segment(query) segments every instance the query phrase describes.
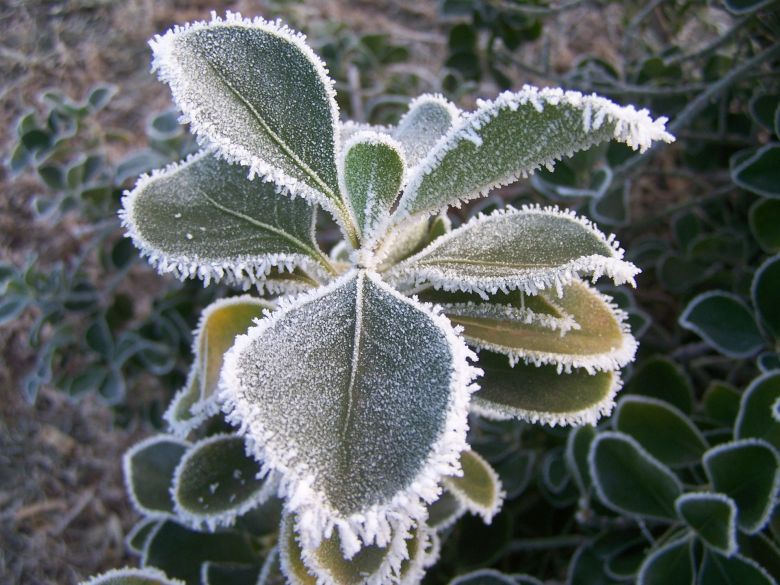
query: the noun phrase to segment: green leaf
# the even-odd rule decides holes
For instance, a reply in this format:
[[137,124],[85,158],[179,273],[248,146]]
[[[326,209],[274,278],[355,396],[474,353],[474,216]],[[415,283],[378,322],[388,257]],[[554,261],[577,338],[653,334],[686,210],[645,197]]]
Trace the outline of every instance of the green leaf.
[[514,499],[524,492],[534,477],[534,469],[536,461],[536,452],[532,450],[520,450],[512,449],[513,452],[506,458],[496,465],[496,470],[501,478],[501,482],[506,494],[506,499]]
[[737,551],[736,533],[737,523],[737,508],[735,502],[723,494],[713,493],[688,493],[679,497],[675,503],[678,515],[699,538],[716,551],[727,556],[731,555]]
[[740,555],[734,555],[730,557],[725,557],[719,554],[707,551],[702,562],[697,581],[698,585],[776,585],[774,581],[765,569],[752,560]]
[[[541,300],[556,307],[568,320],[569,331],[561,322],[553,329],[551,319],[537,312],[528,324],[528,310],[507,310],[482,304],[469,315],[462,309],[445,305],[444,310],[452,322],[463,327],[463,335],[470,344],[482,350],[488,350],[507,355],[511,366],[520,362],[537,365],[555,365],[557,371],[571,372],[580,368],[590,373],[613,370],[623,366],[633,359],[637,343],[627,330],[625,313],[614,305],[609,298],[582,282],[575,281],[562,288],[562,296],[556,297],[552,294],[540,293]],[[541,303],[533,297],[528,297],[537,308]]]
[[7,324],[15,319],[26,309],[29,304],[31,299],[25,296],[7,295],[0,299],[0,326]]
[[780,252],[780,201],[769,199],[758,199],[751,207],[749,213],[749,224],[754,237],[765,252],[772,253]]
[[730,430],[733,426],[740,408],[740,393],[732,386],[724,382],[715,381],[710,384],[705,393],[703,399],[703,405],[706,415],[715,420],[727,426]]
[[190,431],[202,424],[208,417],[207,413],[201,410],[196,414],[193,409],[200,399],[201,393],[201,385],[196,364],[192,364],[186,383],[173,397],[163,416],[171,433],[180,438],[186,437]]
[[708,445],[701,433],[686,415],[674,406],[660,400],[639,396],[625,396],[619,401],[613,420],[615,429],[633,437],[653,456],[663,463],[672,467],[682,467],[698,464]]
[[426,217],[405,222],[391,227],[379,245],[375,254],[380,272],[386,270],[424,248],[431,240],[430,235],[433,228],[429,228],[430,219]]
[[192,531],[173,521],[165,521],[151,537],[143,557],[143,565],[156,567],[172,577],[183,580],[187,585],[201,585],[201,565],[208,561],[222,563],[255,564],[262,561],[248,535],[228,530],[223,530],[217,533],[205,533]]
[[760,94],[753,97],[750,102],[749,107],[750,113],[754,120],[766,129],[770,131],[774,131],[774,127],[775,113],[780,105],[780,94]]
[[493,569],[481,569],[457,576],[450,581],[448,585],[518,585],[513,577]]
[[776,255],[765,261],[757,270],[754,277],[751,289],[752,299],[759,319],[775,339],[780,340],[780,308],[777,301],[780,296],[780,255]]
[[683,328],[695,332],[709,345],[722,354],[734,358],[745,358],[754,354],[764,345],[764,341],[748,306],[738,296],[722,291],[708,291],[697,296],[691,301],[679,318],[679,323]]
[[466,509],[461,500],[445,489],[438,499],[428,506],[428,523],[430,527],[436,530],[445,530],[451,526],[465,513]]
[[216,395],[225,354],[233,345],[237,336],[247,332],[256,319],[261,318],[265,312],[273,309],[273,305],[261,299],[245,295],[218,300],[205,308],[201,315],[194,342],[195,365],[200,386],[199,402],[193,411],[196,415],[200,413],[212,414],[218,410]]
[[744,14],[758,10],[771,4],[775,0],[724,0],[724,3],[730,12],[737,14]]
[[662,400],[676,407],[686,414],[690,414],[693,409],[693,392],[691,383],[680,366],[671,360],[663,356],[653,356],[642,361],[639,366],[633,373],[625,388],[625,393],[642,395]]
[[463,476],[448,476],[443,479],[443,484],[463,505],[470,513],[481,515],[488,525],[495,514],[500,510],[503,503],[504,495],[500,479],[489,463],[474,451],[464,451],[460,457],[460,462],[463,472]]
[[344,156],[342,164],[344,185],[343,190],[353,211],[357,226],[364,240],[372,240],[381,224],[385,222],[397,197],[404,179],[406,164],[401,145],[390,137],[374,132],[360,132],[353,136],[344,147]]
[[601,417],[611,412],[614,405],[614,397],[621,384],[617,372],[599,372],[591,375],[583,369],[574,369],[567,373],[560,372],[556,366],[547,365],[537,366],[526,364],[509,365],[503,357],[483,351],[480,355],[479,367],[485,372],[480,382],[481,389],[472,397],[472,410],[486,417],[500,420],[515,418],[529,422],[555,425],[570,425],[593,424]]
[[708,477],[715,491],[721,492],[734,500],[739,511],[738,522],[740,529],[751,534],[762,530],[769,520],[777,499],[780,482],[780,462],[774,449],[767,442],[757,439],[743,439],[714,447],[704,455],[703,462]]
[[732,180],[739,186],[749,191],[765,197],[780,198],[780,144],[774,143],[769,143],[759,149],[753,154],[737,162],[731,169]]
[[283,493],[289,493],[288,508],[300,516],[300,535],[305,548],[315,548],[325,533],[338,523],[345,554],[355,554],[361,546],[389,536],[381,526],[402,530],[425,514],[422,502],[437,498],[439,477],[459,472],[459,453],[465,449],[466,411],[475,371],[466,361],[475,357],[455,334],[445,318],[394,291],[371,272],[351,271],[330,285],[286,303],[239,339],[224,359],[220,397],[229,420],[251,439],[256,458],[280,473]]
[[460,112],[456,106],[439,95],[423,94],[410,102],[408,111],[404,114],[393,133],[393,137],[402,144],[409,167],[413,167],[424,159],[441,137],[459,120]]
[[131,568],[115,569],[94,577],[81,583],[81,585],[183,585],[183,582],[177,579],[170,579],[162,572],[153,568],[148,567],[137,569]]
[[215,563],[208,561],[202,565],[201,574],[202,585],[257,585],[261,569],[258,565],[247,565],[237,564]]
[[226,279],[230,283],[248,286],[260,282],[273,266],[282,266],[291,271],[296,264],[315,271],[330,266],[317,247],[314,237],[315,208],[303,199],[291,199],[280,194],[272,183],[246,179],[246,168],[228,163],[206,150],[178,164],[139,180],[135,187],[123,200],[122,221],[134,243],[160,272],[173,272],[178,278],[197,277],[206,281]]
[[659,547],[646,557],[640,568],[637,580],[637,585],[695,585],[695,572],[690,547],[690,540],[686,538]]
[[151,536],[159,526],[161,521],[154,518],[144,518],[135,524],[128,533],[125,539],[127,549],[132,553],[138,555],[142,555]]
[[123,468],[126,487],[133,505],[140,513],[153,518],[167,518],[174,512],[174,506],[170,493],[174,471],[185,452],[189,444],[185,441],[166,435],[157,435],[141,441],[129,449],[123,457]]
[[755,438],[766,440],[780,452],[780,422],[775,417],[776,402],[780,399],[780,371],[775,371],[763,375],[752,381],[742,396],[738,414],[734,428],[734,435],[736,439]]
[[588,463],[588,455],[591,444],[596,435],[595,427],[586,424],[585,426],[575,427],[568,433],[565,454],[565,459],[569,472],[577,485],[581,494],[588,494],[592,485],[592,480]]
[[469,290],[483,294],[517,289],[530,294],[552,287],[559,289],[583,273],[597,278],[605,273],[618,284],[632,282],[639,269],[622,259],[623,253],[612,237],[608,238],[585,219],[554,207],[525,206],[519,209],[509,207],[486,216],[478,215],[467,223],[442,237],[389,272],[390,279],[400,285],[430,283],[437,288],[454,291]]
[[480,101],[476,111],[463,117],[430,152],[411,175],[405,192],[399,203],[399,216],[432,212],[485,194],[494,187],[511,183],[544,165],[550,165],[560,157],[612,139],[624,142],[635,149],[645,150],[655,140],[672,141],[673,137],[664,131],[665,118],[653,121],[646,111],[637,112],[633,107],[622,108],[605,99],[557,89],[541,89],[526,85],[519,93],[502,93],[495,101]]
[[259,175],[287,190],[326,205],[339,200],[336,162],[338,113],[332,84],[321,61],[305,43],[302,36],[279,24],[258,18],[249,20],[228,12],[225,21],[215,16],[210,23],[198,22],[175,28],[151,41],[154,57],[153,67],[170,86],[175,100],[190,122],[194,132],[216,146],[222,154],[249,167],[252,175]]
[[594,486],[599,497],[605,505],[619,513],[634,517],[664,520],[676,520],[675,500],[682,492],[682,487],[677,477],[665,466],[649,454],[632,438],[622,433],[614,432],[604,432],[597,435],[591,445],[589,456],[589,467]]
[[603,558],[595,553],[591,544],[584,544],[574,554],[569,565],[566,584],[569,585],[615,585],[615,581],[605,573],[606,565]]
[[261,469],[259,463],[246,455],[244,440],[238,436],[221,434],[211,436],[192,445],[181,459],[175,471],[171,490],[173,495],[177,517],[197,529],[205,523],[212,531],[218,526],[231,526],[237,517],[262,504],[274,493],[274,486],[272,481],[258,479]]

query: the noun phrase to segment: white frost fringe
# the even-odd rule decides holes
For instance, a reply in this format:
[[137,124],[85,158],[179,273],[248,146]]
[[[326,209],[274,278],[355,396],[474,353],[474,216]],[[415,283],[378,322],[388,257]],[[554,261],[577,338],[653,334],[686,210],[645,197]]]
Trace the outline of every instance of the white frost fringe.
[[173,174],[206,156],[214,156],[213,151],[205,149],[187,157],[182,161],[170,164],[165,167],[140,176],[133,189],[123,193],[122,206],[118,213],[122,225],[126,231],[126,237],[130,238],[142,257],[146,257],[151,265],[161,274],[172,273],[177,279],[197,278],[203,280],[204,286],[208,286],[212,281],[217,282],[224,281],[229,285],[247,290],[253,285],[262,290],[266,275],[274,268],[290,272],[299,267],[325,278],[324,270],[311,258],[303,254],[270,254],[251,256],[245,255],[227,259],[202,258],[197,255],[170,255],[156,248],[141,235],[135,215],[135,200],[147,187],[158,179]]
[[192,458],[198,455],[198,450],[214,443],[233,440],[238,438],[234,435],[222,433],[210,436],[195,443],[187,450],[174,471],[172,483],[170,487],[170,494],[177,520],[190,527],[200,531],[204,525],[213,532],[219,527],[228,527],[233,525],[236,519],[251,510],[263,504],[276,493],[276,484],[273,475],[265,477],[265,481],[260,485],[256,491],[237,504],[232,508],[212,513],[197,511],[187,508],[178,496],[178,492],[185,467]]
[[167,577],[165,573],[153,567],[136,568],[126,567],[125,568],[113,569],[99,575],[92,577],[80,585],[102,585],[113,582],[114,579],[125,577],[130,577],[147,580],[156,580],[159,585],[186,585],[183,581],[176,579]]
[[615,397],[622,387],[622,380],[618,371],[613,371],[612,376],[612,383],[607,395],[601,400],[588,408],[582,410],[564,413],[528,410],[498,405],[487,400],[481,399],[478,393],[472,398],[471,411],[478,415],[491,420],[511,420],[515,419],[534,424],[544,424],[552,427],[561,426],[579,426],[588,425],[595,426],[600,419],[611,414],[615,406]]
[[[400,301],[426,313],[445,335],[451,349],[453,360],[449,409],[441,436],[431,447],[428,457],[416,478],[407,489],[398,493],[389,501],[345,517],[330,505],[325,494],[314,488],[314,477],[306,470],[288,465],[289,453],[279,453],[267,448],[265,441],[268,431],[258,417],[257,409],[240,399],[241,386],[238,374],[238,359],[256,338],[293,310],[321,298],[358,277],[360,272],[353,270],[332,283],[292,300],[282,299],[278,309],[263,319],[245,335],[239,336],[225,357],[219,395],[227,420],[238,427],[238,433],[247,437],[247,448],[261,464],[264,471],[278,471],[281,477],[279,494],[286,497],[286,508],[297,515],[297,531],[304,547],[313,548],[338,529],[345,558],[352,558],[364,545],[388,546],[393,532],[405,533],[417,522],[427,518],[426,504],[434,501],[440,494],[439,482],[442,476],[462,474],[459,460],[460,452],[468,448],[466,440],[468,407],[471,394],[479,388],[473,381],[482,371],[468,364],[477,357],[466,345],[447,319],[437,308],[403,296],[383,282],[376,273],[360,271],[376,285]],[[404,550],[391,550],[389,555],[403,558]]]
[[188,85],[191,81],[182,71],[177,62],[176,45],[177,38],[191,32],[220,27],[239,27],[259,30],[280,38],[296,47],[309,61],[322,83],[329,101],[332,126],[334,130],[334,142],[333,161],[340,149],[339,115],[334,84],[324,63],[306,43],[306,36],[289,28],[279,20],[269,21],[261,17],[243,18],[240,13],[227,11],[224,20],[212,10],[210,22],[198,21],[176,26],[161,35],[156,35],[149,43],[153,52],[152,71],[157,72],[159,79],[169,85],[176,103],[183,112],[181,123],[189,123],[200,144],[212,144],[217,147],[220,155],[227,160],[248,167],[250,179],[259,176],[275,184],[280,192],[294,196],[300,196],[321,206],[330,213],[343,228],[341,216],[332,199],[320,191],[291,176],[261,158],[258,153],[249,152],[246,148],[234,143],[199,115],[200,106],[189,99]]
[[489,525],[492,521],[493,517],[499,512],[503,505],[506,495],[500,478],[492,466],[473,450],[470,450],[470,455],[476,459],[490,478],[493,490],[492,499],[492,505],[487,507],[481,505],[470,497],[467,491],[461,489],[457,483],[446,477],[443,480],[444,485],[447,489],[463,507],[471,513],[481,516],[484,522]]
[[[511,207],[497,210],[486,216],[480,213],[460,227],[438,238],[423,250],[402,262],[386,273],[387,279],[395,286],[412,288],[429,282],[436,289],[454,292],[474,292],[487,299],[490,294],[519,290],[526,294],[534,295],[553,286],[561,297],[562,287],[584,274],[590,275],[594,282],[603,275],[607,275],[617,285],[628,283],[635,287],[635,276],[642,271],[630,262],[623,260],[625,252],[619,245],[613,234],[607,236],[590,221],[570,210],[563,210],[555,206],[525,205],[518,209]],[[415,265],[465,231],[473,229],[482,229],[493,220],[512,215],[551,215],[561,217],[580,224],[612,251],[612,256],[592,255],[580,257],[555,268],[527,269],[530,274],[510,277],[505,276],[476,278],[470,277],[452,277],[443,270],[431,265]]]
[[[422,180],[438,166],[449,151],[453,149],[464,139],[472,141],[478,146],[483,142],[477,132],[506,109],[513,111],[530,103],[537,112],[543,112],[545,104],[556,105],[563,104],[582,110],[582,127],[586,133],[600,129],[605,122],[615,124],[613,138],[643,153],[655,141],[673,142],[675,138],[664,129],[668,118],[663,117],[653,120],[646,109],[637,110],[632,106],[622,107],[607,99],[593,94],[587,96],[575,91],[565,91],[559,88],[539,88],[525,84],[519,92],[504,91],[494,101],[478,100],[476,111],[461,117],[451,130],[438,141],[428,156],[415,167],[399,205],[396,219],[400,220],[409,213],[407,208],[414,200]],[[526,178],[542,167],[551,168],[558,158],[540,161],[532,168],[511,173],[452,203],[458,208],[463,202],[487,194],[491,189],[513,183],[521,178]],[[567,156],[572,156],[573,152],[561,153]],[[437,209],[432,209],[428,212],[433,213]]]

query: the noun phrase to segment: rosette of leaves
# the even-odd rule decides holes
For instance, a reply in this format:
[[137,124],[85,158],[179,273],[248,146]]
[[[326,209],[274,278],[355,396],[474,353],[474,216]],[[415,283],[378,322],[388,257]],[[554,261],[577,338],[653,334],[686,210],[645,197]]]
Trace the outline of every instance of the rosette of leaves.
[[[124,199],[123,222],[136,245],[159,271],[257,289],[276,297],[270,302],[248,295],[219,302],[205,310],[193,345],[196,358],[186,387],[176,395],[167,416],[175,435],[198,434],[196,443],[165,437],[137,447],[126,458],[127,478],[137,506],[159,526],[143,545],[144,564],[155,565],[163,532],[181,525],[233,532],[237,523],[276,494],[285,502],[277,553],[268,552],[268,572],[281,571],[292,583],[416,582],[437,556],[437,530],[467,510],[490,520],[501,504],[502,491],[495,472],[469,449],[466,439],[468,408],[488,417],[539,421],[553,425],[592,422],[611,410],[620,382],[618,370],[633,358],[636,345],[620,310],[581,277],[632,283],[638,270],[625,259],[617,243],[586,220],[556,208],[508,208],[452,229],[444,214],[450,205],[458,206],[571,153],[614,138],[642,151],[656,140],[672,141],[661,120],[592,95],[529,87],[479,103],[476,112],[463,113],[438,95],[417,98],[395,128],[379,128],[340,123],[331,79],[303,38],[280,24],[229,15],[176,28],[153,40],[154,64],[202,144],[203,150],[181,163],[143,177]],[[345,240],[328,254],[319,248],[314,228],[318,208],[331,215]],[[205,420],[222,411],[237,433],[210,437]],[[191,580],[205,564],[169,576]],[[198,557],[203,563],[227,560],[215,554]]]

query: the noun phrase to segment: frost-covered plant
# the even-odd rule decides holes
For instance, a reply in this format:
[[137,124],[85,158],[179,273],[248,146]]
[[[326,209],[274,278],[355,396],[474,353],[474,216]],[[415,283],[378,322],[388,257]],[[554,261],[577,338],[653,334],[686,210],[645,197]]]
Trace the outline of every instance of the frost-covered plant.
[[[123,221],[133,242],[159,271],[257,289],[274,300],[245,295],[218,302],[204,311],[193,348],[196,358],[186,387],[177,394],[166,416],[173,435],[149,439],[128,452],[124,465],[134,503],[148,517],[132,537],[146,564],[163,568],[172,577],[205,582],[231,546],[223,542],[216,557],[201,553],[202,565],[176,568],[162,560],[165,542],[186,542],[182,531],[233,527],[216,535],[199,534],[201,545],[251,528],[248,519],[279,496],[284,501],[277,553],[269,552],[260,580],[280,570],[291,583],[417,582],[438,553],[437,532],[467,510],[490,520],[502,503],[502,491],[495,471],[468,448],[468,411],[496,419],[514,418],[553,425],[591,423],[611,411],[620,382],[618,369],[633,359],[636,347],[621,310],[582,278],[608,276],[617,284],[632,283],[638,269],[625,260],[617,243],[586,220],[556,208],[507,208],[452,229],[445,212],[575,152],[614,138],[642,151],[655,140],[672,141],[662,120],[595,96],[527,86],[463,113],[440,96],[421,96],[393,129],[340,122],[330,78],[303,38],[280,24],[231,14],[177,28],[153,39],[154,69],[171,87],[175,100],[204,148],[183,162],[142,178],[124,200]],[[332,216],[345,239],[326,255],[318,245],[314,225],[319,207]],[[215,435],[202,423],[222,411],[237,433]]]

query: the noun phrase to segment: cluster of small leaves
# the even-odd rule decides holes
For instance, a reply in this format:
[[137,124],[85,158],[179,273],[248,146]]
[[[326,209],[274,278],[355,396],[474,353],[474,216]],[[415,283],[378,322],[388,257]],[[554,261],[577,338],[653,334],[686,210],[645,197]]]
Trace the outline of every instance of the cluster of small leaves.
[[[340,123],[331,79],[302,37],[280,24],[231,14],[176,28],[153,40],[154,64],[201,142],[202,150],[184,161],[142,177],[124,199],[121,217],[134,243],[159,271],[263,291],[270,299],[247,295],[220,300],[204,310],[193,344],[194,361],[187,382],[165,413],[171,432],[138,444],[124,458],[130,496],[145,519],[133,535],[144,564],[188,583],[213,582],[232,571],[260,583],[282,574],[292,583],[416,583],[438,557],[441,535],[466,510],[489,522],[502,505],[503,493],[496,471],[466,443],[469,409],[483,417],[562,425],[594,422],[613,409],[620,368],[632,360],[636,347],[623,310],[582,278],[607,276],[617,285],[633,281],[638,269],[626,261],[616,241],[573,213],[539,206],[508,207],[453,228],[443,212],[595,144],[616,140],[640,151],[673,138],[646,112],[580,93],[526,86],[464,113],[440,96],[420,96],[394,128]],[[345,240],[325,255],[313,230],[318,206],[332,215]],[[279,523],[272,540],[245,523],[255,517]],[[199,544],[191,559],[179,554],[189,537]],[[281,502],[281,517],[266,511]],[[224,419],[238,429],[225,433]]]
[[[127,179],[188,154],[194,143],[171,111],[149,117],[147,128],[148,146],[113,164],[107,155],[107,145],[126,139],[121,132],[103,126],[98,113],[107,106],[117,90],[112,86],[97,85],[78,103],[57,90],[49,90],[40,95],[44,111],[30,110],[21,117],[16,126],[17,139],[8,162],[12,174],[34,173],[42,190],[31,202],[36,221],[53,226],[69,213],[81,222],[78,250],[73,255],[43,264],[37,257],[30,257],[22,267],[6,263],[0,264],[0,325],[10,324],[26,311],[32,316],[26,341],[35,352],[35,364],[21,382],[23,392],[28,401],[34,401],[42,384],[50,384],[75,398],[94,392],[110,404],[122,403],[128,383],[144,372],[177,378],[176,367],[188,353],[194,314],[211,299],[211,292],[200,292],[197,287],[178,286],[154,301],[149,315],[137,315],[134,298],[122,287],[129,270],[139,262],[130,242],[117,238],[117,210]],[[99,274],[92,268],[97,262]]]

